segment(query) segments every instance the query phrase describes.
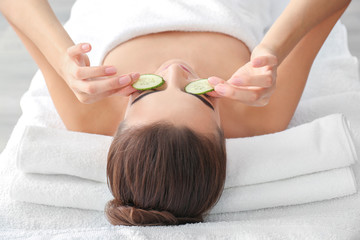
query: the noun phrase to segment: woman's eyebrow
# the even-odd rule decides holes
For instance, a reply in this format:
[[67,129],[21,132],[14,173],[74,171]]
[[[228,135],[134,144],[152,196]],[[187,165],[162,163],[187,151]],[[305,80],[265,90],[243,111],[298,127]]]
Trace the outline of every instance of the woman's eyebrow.
[[[200,99],[203,103],[209,107],[214,111],[214,108],[210,102],[206,100],[202,97],[199,95],[188,93],[189,94],[196,97],[196,98]],[[143,98],[143,97],[148,95],[152,93],[159,92],[157,91],[152,91],[145,93],[136,98],[130,105],[132,105],[136,102]]]

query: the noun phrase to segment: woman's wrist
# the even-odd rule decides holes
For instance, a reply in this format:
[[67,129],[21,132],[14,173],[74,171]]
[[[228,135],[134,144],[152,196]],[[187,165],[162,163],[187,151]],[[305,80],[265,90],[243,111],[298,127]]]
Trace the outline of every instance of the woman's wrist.
[[47,53],[48,53],[46,57],[54,69],[59,75],[63,77],[65,73],[64,72],[64,63],[69,60],[67,59],[69,58],[68,53],[68,49],[76,44],[70,39],[70,41],[59,42],[53,46],[48,46],[52,48],[51,51],[47,51]]
[[258,44],[253,50],[251,54],[251,60],[252,62],[255,58],[265,56],[272,56],[276,57],[277,60],[279,57],[277,52],[276,49],[271,46],[269,46],[263,43]]

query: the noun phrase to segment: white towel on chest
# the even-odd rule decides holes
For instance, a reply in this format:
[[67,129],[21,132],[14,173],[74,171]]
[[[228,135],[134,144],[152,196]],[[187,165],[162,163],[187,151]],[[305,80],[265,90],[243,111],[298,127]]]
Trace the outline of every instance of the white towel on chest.
[[[170,31],[196,31],[217,32],[227,34],[241,40],[252,50],[260,41],[264,33],[264,29],[271,23],[269,1],[265,0],[228,0],[224,1],[214,0],[154,0],[150,1],[142,0],[121,1],[117,0],[78,0],[73,7],[71,16],[66,26],[70,35],[76,43],[83,42],[90,42],[93,46],[93,51],[89,53],[90,62],[96,65],[101,64],[105,55],[113,48],[119,44],[132,38],[142,35],[159,32]],[[94,18],[94,16],[101,15],[101,18]],[[103,27],[109,25],[117,26],[115,27]]]

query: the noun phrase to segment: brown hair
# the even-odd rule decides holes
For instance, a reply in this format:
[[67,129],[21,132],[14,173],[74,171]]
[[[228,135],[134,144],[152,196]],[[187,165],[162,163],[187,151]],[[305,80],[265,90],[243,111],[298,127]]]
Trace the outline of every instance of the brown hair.
[[197,133],[186,126],[175,126],[171,123],[161,122],[155,124],[124,129],[124,121],[120,126],[109,149],[107,168],[107,183],[115,199],[109,201],[105,207],[106,216],[109,222],[114,225],[169,225],[190,223],[203,221],[203,216],[218,200],[222,192],[226,173],[226,160],[225,141],[223,132],[219,127],[214,135],[209,136]]

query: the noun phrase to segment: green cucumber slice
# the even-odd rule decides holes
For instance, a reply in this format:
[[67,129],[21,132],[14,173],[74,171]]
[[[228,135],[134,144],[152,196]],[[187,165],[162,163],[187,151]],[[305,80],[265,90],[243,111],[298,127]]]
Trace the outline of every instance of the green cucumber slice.
[[156,88],[164,84],[164,79],[160,76],[153,74],[142,74],[136,82],[132,84],[132,88],[133,87],[138,90],[147,90]]
[[208,92],[214,91],[214,88],[208,83],[208,79],[199,79],[201,80],[197,80],[190,83],[185,86],[185,90],[186,92],[199,95],[204,94]]

